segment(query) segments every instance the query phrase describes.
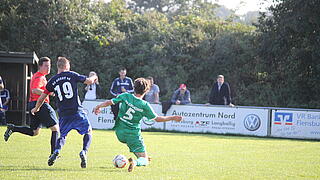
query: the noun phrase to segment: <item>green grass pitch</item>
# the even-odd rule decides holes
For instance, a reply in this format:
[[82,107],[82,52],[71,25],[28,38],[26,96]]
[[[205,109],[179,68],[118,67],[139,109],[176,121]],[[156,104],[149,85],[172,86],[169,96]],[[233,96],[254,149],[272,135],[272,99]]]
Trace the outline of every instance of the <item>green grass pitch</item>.
[[[47,166],[47,161],[49,154],[49,140],[51,132],[47,129],[42,129],[40,135],[35,137],[29,137],[16,133],[11,136],[8,142],[0,141],[0,180],[13,179],[13,180],[22,179],[88,179],[92,180],[105,179],[144,179],[148,180],[153,179],[320,179],[320,146],[319,141],[311,141],[279,139],[201,134],[174,133],[162,132],[143,132],[144,140],[149,154],[152,158],[151,164],[146,167],[137,167],[132,173],[128,173],[126,168],[120,169],[113,167],[112,160],[115,155],[120,154],[124,154],[127,158],[132,156],[125,145],[118,142],[113,131],[94,130],[92,144],[88,156],[88,166],[85,170],[80,168],[80,164],[79,153],[82,148],[82,136],[78,135],[76,131],[71,131],[68,136],[66,145],[62,148],[61,156],[52,167]],[[6,128],[0,127],[1,139]]]

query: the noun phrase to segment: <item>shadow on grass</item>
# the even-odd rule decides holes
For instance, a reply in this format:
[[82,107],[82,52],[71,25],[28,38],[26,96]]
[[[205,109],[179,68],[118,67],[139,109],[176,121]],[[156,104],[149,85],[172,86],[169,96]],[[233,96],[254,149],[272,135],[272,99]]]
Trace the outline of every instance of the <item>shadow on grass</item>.
[[[109,172],[118,172],[122,170],[118,168],[118,169],[114,167],[100,167],[97,169],[101,170],[105,170]],[[125,169],[124,167],[123,169]]]
[[212,139],[237,139],[241,140],[245,139],[250,140],[255,140],[272,141],[276,141],[274,140],[281,141],[291,141],[310,142],[319,142],[320,140],[312,139],[292,139],[288,138],[272,137],[251,136],[247,135],[233,134],[224,134],[204,133],[197,133],[191,132],[193,133],[188,133],[176,131],[143,131],[145,132],[149,135],[156,135],[154,136],[161,135],[170,136],[174,135],[185,136],[202,137],[206,137]]
[[81,171],[81,169],[77,170],[78,169],[72,169],[58,168],[54,167],[50,168],[43,168],[35,166],[9,166],[1,165],[0,163],[0,171]]
[[[320,140],[318,139],[296,139],[288,138],[274,137],[270,137],[264,136],[266,137],[248,135],[236,134],[224,134],[206,133],[202,133],[192,132],[190,133],[178,131],[171,131],[161,130],[152,128],[150,129],[142,130],[142,132],[145,132],[149,134],[147,135],[165,135],[170,136],[174,135],[185,136],[195,136],[219,139],[237,139],[241,140],[246,139],[257,140],[272,141],[276,140],[291,141],[310,142],[320,142]],[[111,132],[115,130],[103,129],[95,129],[95,131],[107,131]]]
[[68,172],[72,171],[77,172],[79,172],[87,170],[95,171],[95,170],[99,171],[103,170],[109,172],[118,172],[122,170],[112,167],[97,167],[84,169],[80,168],[79,169],[61,168],[54,168],[56,167],[50,168],[32,167],[13,166],[1,166],[0,164],[0,172],[3,171],[46,171],[63,172],[68,171]]

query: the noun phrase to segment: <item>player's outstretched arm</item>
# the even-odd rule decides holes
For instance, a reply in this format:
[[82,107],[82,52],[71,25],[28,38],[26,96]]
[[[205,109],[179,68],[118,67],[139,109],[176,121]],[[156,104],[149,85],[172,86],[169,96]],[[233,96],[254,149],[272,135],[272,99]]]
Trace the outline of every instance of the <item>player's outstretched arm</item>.
[[94,108],[92,112],[96,114],[96,115],[100,113],[100,111],[101,113],[100,108],[105,107],[112,105],[113,105],[113,102],[110,100],[108,100],[98,105]]
[[[32,89],[32,93],[39,95],[40,95],[45,91],[39,88],[34,88],[36,89]],[[55,94],[53,92],[48,95],[52,96],[55,96]]]
[[84,85],[85,84],[89,85],[94,83],[94,82],[99,78],[95,75],[92,76],[85,79],[87,80],[84,81]]
[[33,93],[39,95],[43,94],[41,93],[45,91],[39,88],[35,88],[31,90],[32,92]]
[[44,102],[46,98],[48,95],[49,94],[43,93],[42,93],[38,99],[36,105],[31,111],[31,112],[33,115],[37,112],[38,112],[40,108]]
[[175,121],[180,122],[182,120],[182,116],[157,116],[155,119],[156,122],[162,122],[171,121]]

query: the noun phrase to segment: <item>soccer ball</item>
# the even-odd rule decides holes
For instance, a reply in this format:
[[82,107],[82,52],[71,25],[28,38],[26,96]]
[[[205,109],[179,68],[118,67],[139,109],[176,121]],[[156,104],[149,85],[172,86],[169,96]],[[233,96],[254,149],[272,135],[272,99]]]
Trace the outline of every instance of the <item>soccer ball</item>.
[[118,155],[114,157],[113,162],[114,166],[117,168],[124,168],[128,162],[127,158],[123,155]]

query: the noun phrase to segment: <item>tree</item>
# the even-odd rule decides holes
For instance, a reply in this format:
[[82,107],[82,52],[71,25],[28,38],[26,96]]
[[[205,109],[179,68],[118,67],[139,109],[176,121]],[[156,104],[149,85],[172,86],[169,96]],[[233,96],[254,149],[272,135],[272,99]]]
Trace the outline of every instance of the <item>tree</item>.
[[265,97],[279,97],[272,94],[272,77],[268,68],[266,58],[258,56],[255,48],[261,43],[256,38],[255,27],[232,22],[231,20],[221,20],[215,17],[215,5],[210,2],[198,0],[188,0],[174,1],[179,9],[172,9],[165,13],[155,10],[149,10],[139,14],[128,8],[124,0],[114,0],[109,3],[105,3],[101,1],[79,0],[57,1],[33,0],[29,1],[3,0],[0,6],[0,50],[21,51],[36,51],[39,56],[48,56],[55,60],[57,56],[65,56],[72,61],[72,70],[85,74],[92,70],[97,72],[104,92],[103,97],[111,97],[108,92],[111,82],[117,76],[117,69],[123,66],[128,69],[128,75],[133,78],[153,76],[161,89],[161,100],[168,100],[180,83],[186,83],[191,92],[193,103],[206,103],[211,86],[217,74],[224,74],[231,86],[235,103],[241,105],[269,105],[280,100],[272,98],[268,99]]
[[274,103],[279,106],[300,107],[305,107],[309,108],[316,107],[320,108],[319,97],[320,89],[319,80],[320,74],[319,57],[320,59],[319,40],[320,18],[319,14],[320,2],[316,0],[305,1],[301,0],[278,0],[276,5],[271,7],[272,16],[269,17],[264,14],[260,19],[258,27],[261,34],[258,39],[260,41],[259,54],[263,61],[265,72],[267,75],[267,83],[271,90],[276,92],[277,97]]

